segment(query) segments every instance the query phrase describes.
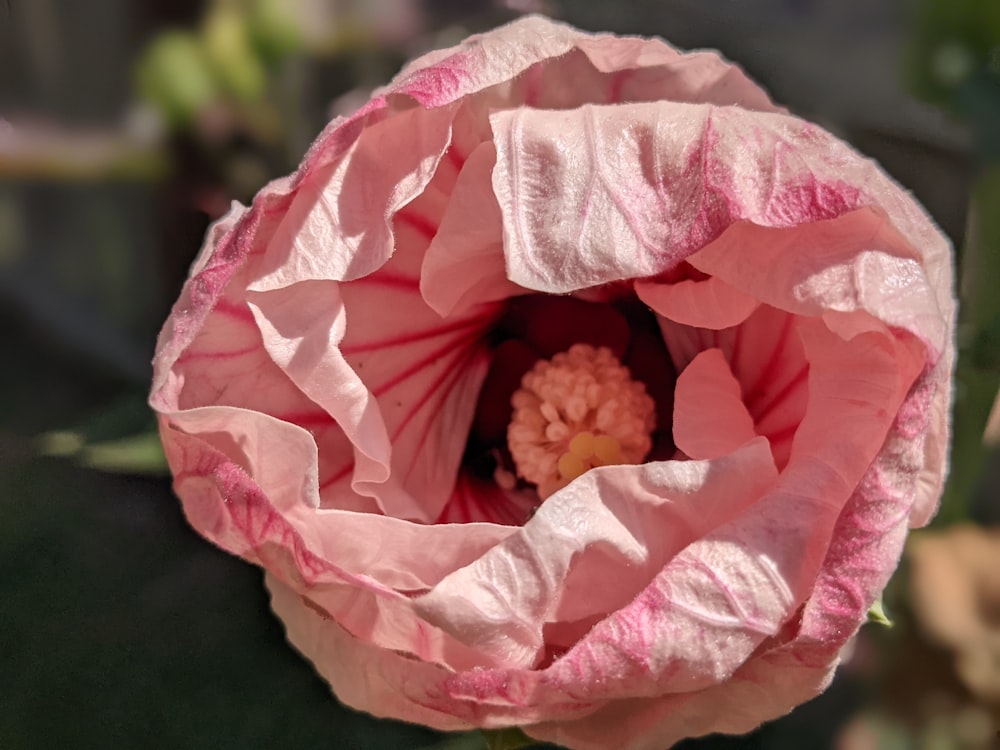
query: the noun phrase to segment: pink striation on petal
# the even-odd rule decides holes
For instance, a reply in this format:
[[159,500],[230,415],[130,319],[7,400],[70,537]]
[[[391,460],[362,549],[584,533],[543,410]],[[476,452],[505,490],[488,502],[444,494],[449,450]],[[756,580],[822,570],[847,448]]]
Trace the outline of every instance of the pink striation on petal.
[[[734,284],[738,279],[743,289],[763,301],[801,315],[823,315],[831,326],[847,337],[886,325],[910,331],[925,344],[930,365],[917,387],[922,398],[911,400],[906,413],[913,424],[910,435],[921,444],[924,456],[910,522],[914,527],[926,523],[935,510],[945,473],[948,426],[946,417],[954,353],[951,335],[954,318],[954,301],[949,297],[950,282],[942,286],[940,258],[942,240],[923,243],[931,257],[920,258],[915,248],[898,230],[902,223],[891,224],[881,213],[862,209],[829,221],[823,221],[790,230],[771,230],[750,225],[734,225],[719,239],[688,259],[696,267]],[[920,237],[928,228],[915,221],[909,226],[912,236]]]
[[[343,339],[346,326],[346,314],[337,282],[312,281],[265,293],[253,292],[250,296],[252,309],[263,336],[263,348],[304,394],[312,398],[320,409],[334,420],[348,439],[345,448],[352,451],[339,456],[334,476],[347,467],[351,467],[359,481],[384,482],[388,475],[389,437],[375,401],[345,360],[337,345]],[[341,389],[332,388],[331,384],[341,384]]]
[[[269,353],[301,390],[332,415],[354,445],[354,461],[320,488],[326,492],[329,483],[349,474],[354,492],[375,498],[383,512],[394,517],[433,522],[450,496],[472,418],[475,398],[489,362],[479,340],[496,314],[482,307],[463,317],[443,321],[425,305],[404,254],[378,272],[348,286],[329,282],[308,282],[253,296]],[[339,507],[342,488],[325,495],[334,507]],[[368,302],[376,293],[380,303],[373,308]]]
[[463,470],[459,475],[453,495],[435,523],[444,524],[487,523],[511,526],[521,526],[538,506],[539,502],[536,494],[532,491],[518,490],[505,490],[492,480],[482,480]]
[[543,625],[580,622],[624,606],[673,555],[752,503],[776,477],[767,447],[761,440],[710,465],[697,462],[658,462],[638,466],[613,466],[589,471],[545,501],[526,525],[470,566],[455,571],[417,602],[424,617],[483,654],[484,664],[531,668],[544,657]]
[[382,93],[403,92],[429,108],[448,104],[462,97],[502,84],[518,89],[522,103],[541,108],[553,109],[572,108],[588,102],[652,101],[662,99],[681,101],[703,101],[764,111],[777,110],[765,93],[736,67],[712,51],[682,54],[662,40],[587,33],[539,16],[527,16],[485,34],[472,36],[454,48],[433,51],[409,63]]
[[430,182],[448,141],[452,111],[443,110],[409,110],[391,114],[368,126],[342,157],[311,171],[303,180],[271,242],[250,289],[257,291],[274,290],[302,280],[344,280],[358,278],[374,271],[386,262],[393,252],[394,242],[392,219],[397,212],[420,195]]
[[[661,274],[720,236],[734,222],[747,221],[763,227],[791,227],[838,217],[868,204],[904,218],[895,229],[883,232],[897,254],[920,257],[916,248],[934,241],[933,252],[941,252],[939,234],[912,215],[913,204],[868,162],[818,127],[788,116],[701,105],[661,102],[587,107],[558,112],[523,109],[499,112],[491,117],[498,155],[492,181],[502,211],[508,276],[524,287],[555,294],[617,280]],[[745,293],[749,291],[739,280],[722,279]]]
[[795,432],[803,417],[806,406],[809,366],[802,347],[795,316],[762,304],[749,318],[740,325],[720,330],[698,329],[675,325],[672,321],[660,319],[663,336],[677,368],[683,370],[703,351],[717,349],[722,352],[729,367],[739,384],[742,401],[752,418],[754,433],[768,437],[778,468],[783,469],[788,461]]

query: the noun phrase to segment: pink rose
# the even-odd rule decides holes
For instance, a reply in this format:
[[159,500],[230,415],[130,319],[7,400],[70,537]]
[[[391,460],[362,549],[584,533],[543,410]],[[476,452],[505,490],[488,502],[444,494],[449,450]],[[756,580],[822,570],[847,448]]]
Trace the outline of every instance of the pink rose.
[[576,748],[662,748],[688,735],[744,732],[819,693],[896,565],[908,528],[925,524],[934,512],[945,469],[954,310],[949,244],[913,199],[875,166],[825,131],[785,113],[740,71],[712,53],[681,54],[660,41],[585,34],[540,18],[528,18],[416,60],[355,115],[329,124],[293,176],[276,181],[215,224],[158,344],[152,400],[187,518],[207,539],[266,569],[274,607],[293,641],[351,707],[446,730],[519,725],[531,736]]

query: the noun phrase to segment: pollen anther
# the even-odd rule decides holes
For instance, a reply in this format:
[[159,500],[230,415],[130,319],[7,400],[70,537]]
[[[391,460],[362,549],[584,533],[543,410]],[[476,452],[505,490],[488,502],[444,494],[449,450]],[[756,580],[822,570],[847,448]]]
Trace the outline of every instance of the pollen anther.
[[596,348],[586,344],[576,344],[567,351],[538,362],[522,379],[521,388],[512,395],[513,416],[508,429],[508,445],[519,476],[536,485],[540,497],[544,499],[590,469],[599,466],[640,463],[650,451],[652,432],[655,426],[655,405],[642,383],[632,379],[629,372],[606,347]]

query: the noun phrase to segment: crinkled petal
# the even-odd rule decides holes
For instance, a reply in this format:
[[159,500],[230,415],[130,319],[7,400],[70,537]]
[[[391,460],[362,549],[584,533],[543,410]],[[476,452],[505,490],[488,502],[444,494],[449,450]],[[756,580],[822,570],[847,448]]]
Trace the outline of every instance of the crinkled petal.
[[[376,646],[352,635],[333,619],[322,615],[274,576],[270,575],[266,579],[271,595],[271,606],[285,624],[288,640],[313,663],[318,671],[330,684],[338,699],[347,705],[375,716],[418,723],[448,732],[479,727],[516,727],[530,707],[485,705],[472,698],[457,700],[447,695],[447,684],[454,672],[440,665],[413,659],[407,655]],[[593,708],[585,702],[548,707],[545,712],[549,718],[577,717]]]
[[615,102],[659,100],[704,101],[765,111],[776,110],[767,95],[739,69],[713,52],[682,54],[661,40],[586,33],[539,16],[527,16],[487,33],[470,37],[457,47],[434,51],[409,63],[381,94],[404,93],[426,106],[440,106],[499,84],[520,88],[524,104],[551,109],[573,107],[589,101]]
[[446,109],[425,110],[412,109],[393,114],[366,127],[343,156],[323,166],[318,166],[303,177],[258,269],[258,276],[249,287],[256,291],[268,291],[306,280],[349,280],[369,274],[384,264],[392,254],[394,245],[392,219],[397,212],[420,195],[430,182],[448,142],[453,111]]
[[[814,222],[786,230],[775,230],[747,223],[733,227],[718,239],[687,259],[695,268],[735,285],[765,303],[797,314],[810,316],[861,311],[891,326],[903,327],[926,340],[936,358],[944,346],[946,327],[933,290],[915,252],[884,216],[871,210],[857,210],[831,220]],[[865,318],[854,316],[854,325],[862,323]]]
[[[434,585],[457,564],[468,564],[515,530],[509,527],[489,524],[443,525],[420,525],[384,516],[318,509],[316,494],[316,450],[306,430],[259,413],[227,407],[207,407],[161,416],[160,426],[177,489],[192,523],[222,548],[251,559],[256,548],[269,544],[286,545],[294,552],[316,556],[300,566],[301,576],[315,584],[324,570],[338,569],[345,576],[362,576],[373,590],[420,590]],[[282,463],[264,467],[260,459],[267,454],[283,457]],[[425,555],[427,545],[447,551],[448,555]],[[260,475],[251,479],[251,471]]]
[[[311,609],[334,619],[355,636],[366,640],[373,648],[388,649],[427,661],[466,669],[478,663],[475,654],[447,634],[422,622],[413,611],[410,595],[435,583],[457,562],[468,563],[511,533],[508,527],[484,524],[426,526],[413,524],[375,514],[317,510],[294,496],[297,488],[315,484],[315,466],[304,447],[309,437],[290,425],[274,430],[262,414],[255,419],[265,427],[256,438],[253,415],[208,408],[175,415],[182,425],[166,418],[160,421],[164,444],[188,520],[208,538],[227,550],[261,566],[300,594]],[[283,457],[282,474],[271,472],[263,488],[245,470],[261,451]],[[235,428],[235,437],[211,431],[225,419],[227,429]],[[428,547],[442,552],[442,556],[426,555]]]
[[351,118],[334,120],[315,143],[298,171],[292,175],[272,181],[255,196],[252,206],[247,210],[234,203],[229,213],[217,221],[207,234],[205,242],[177,301],[157,340],[153,380],[150,402],[158,410],[171,410],[176,400],[178,373],[173,369],[177,360],[200,333],[208,318],[216,309],[230,287],[239,287],[239,293],[231,295],[230,304],[242,305],[248,277],[233,284],[234,278],[254,270],[256,260],[263,256],[285,214],[301,186],[313,169],[321,169],[338,160],[350,149],[359,136],[368,115],[384,108],[384,101],[374,100]]
[[[443,321],[424,304],[415,279],[398,272],[396,263],[347,287],[333,282],[304,282],[288,288],[253,294],[254,306],[269,354],[299,388],[334,417],[354,446],[354,460],[325,482],[321,490],[350,474],[353,491],[375,498],[386,515],[430,522],[436,519],[452,492],[473,413],[476,395],[489,363],[479,339],[492,318],[490,310]],[[367,303],[377,295],[379,302],[374,306]],[[337,507],[337,497],[331,496],[330,505]]]
[[308,396],[335,421],[345,433],[353,447],[353,458],[343,457],[339,474],[353,469],[353,478],[359,483],[383,483],[388,478],[391,448],[388,433],[374,397],[344,359],[339,347],[346,329],[346,316],[338,282],[307,281],[271,291],[250,293],[250,305],[261,333],[263,348],[303,393]]
[[659,462],[637,466],[617,466],[591,470],[546,500],[523,528],[469,566],[455,571],[417,602],[425,618],[478,650],[490,665],[534,667],[543,654],[546,623],[580,621],[612,611],[626,604],[675,553],[753,502],[777,476],[765,443],[758,441],[716,462]]
[[582,750],[601,750],[612,746],[632,750],[663,750],[684,739],[717,733],[744,734],[760,726],[762,716],[780,716],[813,697],[826,688],[833,676],[836,661],[813,666],[786,654],[774,655],[769,653],[749,660],[729,681],[706,690],[655,697],[612,701],[581,719],[544,722],[524,728],[527,734],[536,739]]
[[[721,238],[687,259],[697,268],[734,284],[738,279],[744,290],[766,303],[803,315],[824,315],[845,337],[877,325],[876,321],[911,331],[925,343],[931,366],[922,377],[921,399],[910,401],[919,411],[908,410],[911,437],[920,442],[924,455],[910,521],[911,526],[925,525],[936,508],[945,472],[949,427],[947,418],[954,353],[951,334],[954,323],[954,302],[947,294],[942,298],[940,275],[950,273],[933,262],[914,256],[915,249],[881,213],[860,209],[833,220],[818,222],[789,230],[773,230],[745,224],[732,227]],[[930,259],[937,261],[938,243],[923,246],[934,253]]]
[[[612,281],[661,274],[720,236],[733,222],[746,221],[765,227],[786,227],[835,218],[863,206],[875,206],[902,220],[896,228],[910,258],[919,258],[921,243],[935,259],[942,252],[940,236],[928,222],[914,217],[915,205],[875,167],[820,128],[789,116],[696,104],[658,102],[585,107],[557,112],[524,108],[494,113],[491,119],[498,154],[492,182],[502,211],[508,275],[514,282],[539,291],[562,293]],[[722,279],[746,293],[748,289],[738,280]]]

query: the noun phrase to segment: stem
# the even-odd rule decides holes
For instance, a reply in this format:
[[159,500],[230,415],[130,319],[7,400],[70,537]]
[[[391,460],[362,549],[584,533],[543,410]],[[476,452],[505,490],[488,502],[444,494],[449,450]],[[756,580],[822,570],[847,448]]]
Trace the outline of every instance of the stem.
[[1000,370],[991,364],[992,352],[976,350],[988,346],[993,337],[990,333],[1000,322],[1000,294],[995,287],[1000,275],[1000,164],[990,164],[980,174],[971,196],[966,244],[961,262],[960,305],[958,332],[959,357],[957,366],[950,477],[945,490],[938,523],[950,523],[968,518],[971,497],[981,477],[985,459],[991,452],[982,439],[990,410],[1000,388]]

